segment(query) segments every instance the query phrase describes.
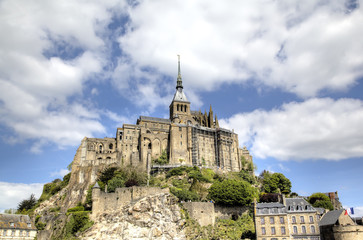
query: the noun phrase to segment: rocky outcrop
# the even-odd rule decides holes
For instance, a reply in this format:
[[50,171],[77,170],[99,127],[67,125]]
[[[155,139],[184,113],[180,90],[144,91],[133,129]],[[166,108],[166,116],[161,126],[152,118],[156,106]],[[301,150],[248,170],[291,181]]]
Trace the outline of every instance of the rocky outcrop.
[[81,239],[87,240],[100,239],[122,239],[126,240],[136,239],[140,240],[153,239],[157,240],[160,239],[186,239],[183,229],[185,222],[182,218],[176,198],[168,193],[162,193],[156,195],[145,197],[135,202],[132,202],[124,207],[120,210],[101,213],[94,217],[95,224],[82,235]]

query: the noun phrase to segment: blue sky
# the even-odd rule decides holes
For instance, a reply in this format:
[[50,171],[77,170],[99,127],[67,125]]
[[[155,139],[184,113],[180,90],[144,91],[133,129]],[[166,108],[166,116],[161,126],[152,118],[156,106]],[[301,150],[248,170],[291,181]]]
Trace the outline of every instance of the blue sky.
[[181,66],[184,90],[194,110],[209,110],[210,103],[222,126],[236,131],[239,135],[240,147],[248,146],[260,173],[264,169],[285,174],[292,182],[292,190],[302,195],[309,195],[315,192],[337,191],[344,206],[356,208],[357,215],[363,215],[361,178],[363,166],[363,11],[358,1],[351,1],[244,1],[169,1],[165,0],[147,1],[122,1],[110,0],[99,2],[77,1],[49,1],[5,0],[0,3],[0,27],[2,34],[0,41],[0,142],[1,157],[0,180],[0,210],[15,207],[19,201],[34,193],[39,197],[43,184],[64,176],[82,137],[112,137],[123,123],[135,123],[139,115],[168,117],[168,108],[175,90],[177,71],[177,54],[181,54]]

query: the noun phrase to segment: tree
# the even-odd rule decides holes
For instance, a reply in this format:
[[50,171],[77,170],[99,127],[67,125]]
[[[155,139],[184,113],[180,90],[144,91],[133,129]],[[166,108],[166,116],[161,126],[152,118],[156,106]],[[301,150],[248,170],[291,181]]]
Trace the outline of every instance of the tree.
[[239,173],[239,176],[244,180],[250,183],[251,184],[256,184],[256,180],[255,176],[252,175],[252,173],[246,172],[246,171],[242,169]]
[[289,179],[285,177],[282,173],[273,173],[272,175],[266,174],[264,175],[263,182],[263,190],[268,193],[278,193],[289,194],[291,191],[291,183]]
[[209,193],[208,198],[213,200],[217,203],[225,205],[248,205],[252,203],[255,197],[257,199],[257,193],[256,189],[251,186],[247,181],[231,179],[227,179],[221,182],[215,182],[209,189]]
[[17,208],[18,212],[27,211],[31,209],[36,205],[37,201],[34,194],[30,194],[32,195],[27,199],[23,200],[19,203]]
[[308,198],[308,202],[314,206],[312,207],[326,208],[324,209],[334,210],[334,208],[329,198],[329,197],[322,193],[314,193]]

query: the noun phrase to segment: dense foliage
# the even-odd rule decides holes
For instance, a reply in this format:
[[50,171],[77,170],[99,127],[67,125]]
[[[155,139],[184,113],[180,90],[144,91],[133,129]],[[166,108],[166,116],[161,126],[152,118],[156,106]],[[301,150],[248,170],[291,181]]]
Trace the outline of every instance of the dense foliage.
[[153,160],[154,165],[155,164],[164,165],[169,163],[169,158],[168,160],[167,152],[164,150],[163,149],[161,156],[160,154],[159,158]]
[[291,183],[289,179],[285,177],[282,173],[274,173],[272,174],[267,171],[265,171],[263,177],[263,182],[262,180],[263,186],[263,191],[267,193],[278,193],[289,194],[291,191]]
[[107,168],[100,172],[98,178],[98,182],[102,190],[105,190],[105,186],[107,185],[107,192],[114,192],[116,188],[126,187],[139,186],[145,185],[147,181],[147,177],[146,173],[135,168],[130,166],[122,168],[111,167]]
[[331,210],[335,209],[334,208],[329,198],[329,197],[322,193],[314,193],[308,198],[308,202],[313,206],[316,207],[323,208]]
[[255,239],[255,231],[254,224],[252,216],[245,214],[241,216],[236,220],[230,219],[218,219],[214,226],[208,225],[210,226],[202,227],[193,219],[189,218],[188,214],[184,213],[186,216],[186,226],[185,230],[187,234],[189,239],[200,239],[207,240],[232,239],[236,240],[248,238],[249,239]]
[[59,179],[56,179],[54,180],[50,183],[45,184],[43,187],[43,191],[41,197],[39,198],[39,202],[41,202],[45,200],[48,200],[49,198],[57,193],[69,184],[71,173],[69,173],[63,177],[63,180]]
[[255,197],[257,197],[257,190],[254,188],[247,182],[243,180],[227,179],[221,182],[217,181],[209,188],[209,193],[208,197],[217,203],[225,205],[248,205],[252,203]]

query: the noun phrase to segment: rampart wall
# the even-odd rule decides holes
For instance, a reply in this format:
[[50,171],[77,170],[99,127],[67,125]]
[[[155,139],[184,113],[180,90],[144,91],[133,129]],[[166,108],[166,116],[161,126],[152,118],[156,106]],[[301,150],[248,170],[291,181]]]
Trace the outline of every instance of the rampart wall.
[[124,206],[128,204],[133,201],[135,201],[147,196],[150,196],[162,193],[169,193],[169,188],[163,189],[156,187],[141,187],[133,186],[135,187],[123,188],[118,188],[112,193],[107,193],[103,192],[98,188],[94,188],[92,192],[92,215],[95,216],[100,213],[113,211],[116,210],[120,210]]
[[335,226],[333,227],[334,239],[337,240],[363,240],[363,226],[359,225],[351,225],[343,226],[339,225],[341,226]]

